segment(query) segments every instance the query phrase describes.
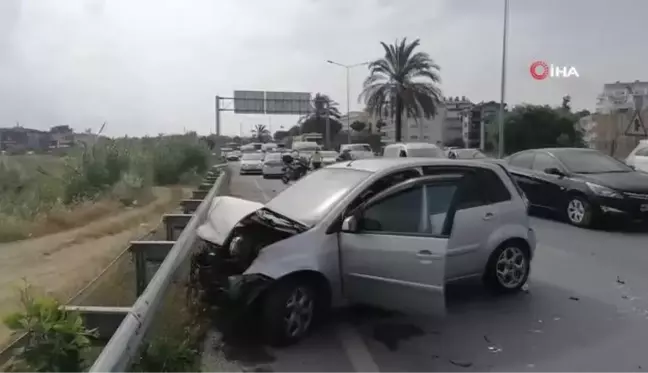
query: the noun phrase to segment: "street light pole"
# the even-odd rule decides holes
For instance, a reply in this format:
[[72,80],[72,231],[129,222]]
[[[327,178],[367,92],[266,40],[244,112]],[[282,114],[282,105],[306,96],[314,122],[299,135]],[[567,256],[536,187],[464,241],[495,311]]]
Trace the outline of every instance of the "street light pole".
[[367,65],[371,62],[366,62],[349,65],[342,64],[331,60],[327,60],[327,63],[340,66],[346,68],[346,90],[347,112],[347,141],[350,145],[351,141],[350,115],[350,69],[355,67]]
[[501,83],[501,92],[499,114],[499,129],[498,152],[499,158],[504,157],[504,107],[505,99],[506,77],[507,42],[508,28],[509,0],[504,0],[504,22],[503,39],[502,60]]

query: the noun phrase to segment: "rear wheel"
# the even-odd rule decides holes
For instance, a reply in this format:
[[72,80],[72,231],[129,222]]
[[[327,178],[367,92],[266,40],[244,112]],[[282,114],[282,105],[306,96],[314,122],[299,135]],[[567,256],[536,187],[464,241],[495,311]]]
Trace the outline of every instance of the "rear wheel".
[[566,207],[566,217],[570,224],[581,227],[592,227],[594,220],[594,209],[591,203],[584,198],[580,196],[574,196],[570,197]]
[[502,245],[492,254],[487,266],[484,276],[485,285],[492,291],[496,293],[512,293],[520,290],[527,281],[530,270],[530,260],[529,253],[521,243],[513,241]]
[[294,344],[310,333],[314,325],[318,303],[314,286],[306,281],[295,279],[279,283],[264,296],[262,308],[262,314],[263,326],[267,340],[271,345],[282,346]]

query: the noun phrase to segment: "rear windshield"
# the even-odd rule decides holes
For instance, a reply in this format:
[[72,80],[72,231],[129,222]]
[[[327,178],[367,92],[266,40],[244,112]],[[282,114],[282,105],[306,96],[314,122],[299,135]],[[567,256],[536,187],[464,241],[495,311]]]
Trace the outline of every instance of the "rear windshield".
[[334,151],[321,151],[320,153],[322,157],[330,158],[339,156],[338,155],[338,153]]
[[259,153],[244,153],[242,157],[242,160],[262,160],[264,157],[264,155]]
[[267,153],[264,159],[267,161],[272,160],[280,160],[282,155],[281,153]]
[[342,148],[344,149],[348,149],[352,151],[372,151],[371,147],[369,145],[363,144],[350,144],[352,145],[347,145]]

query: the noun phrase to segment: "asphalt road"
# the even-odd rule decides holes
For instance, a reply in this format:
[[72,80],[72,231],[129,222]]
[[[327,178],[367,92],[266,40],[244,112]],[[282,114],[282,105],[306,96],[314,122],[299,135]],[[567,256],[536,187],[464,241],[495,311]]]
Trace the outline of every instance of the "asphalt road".
[[[494,297],[486,295],[478,284],[467,284],[447,289],[448,315],[443,319],[414,318],[402,315],[381,314],[368,310],[343,311],[332,322],[298,345],[279,350],[273,350],[250,341],[229,356],[247,369],[262,371],[569,371],[648,371],[648,234],[643,227],[629,232],[621,227],[610,230],[584,230],[547,218],[533,218],[533,225],[538,235],[538,245],[527,291],[510,297]],[[266,180],[259,176],[239,176],[235,166],[230,190],[234,196],[265,202],[285,188],[280,180]]]

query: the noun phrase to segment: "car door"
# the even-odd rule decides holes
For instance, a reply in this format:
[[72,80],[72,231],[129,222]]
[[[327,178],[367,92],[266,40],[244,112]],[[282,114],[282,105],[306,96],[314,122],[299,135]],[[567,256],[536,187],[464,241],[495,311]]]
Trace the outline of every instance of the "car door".
[[537,195],[537,186],[539,183],[534,171],[531,170],[535,156],[535,152],[531,151],[525,151],[523,152],[517,153],[511,156],[508,161],[509,171],[518,185],[524,192],[531,204],[536,205],[535,201],[539,199]]
[[637,171],[646,172],[648,173],[648,146],[646,146],[636,151],[633,158],[633,165]]
[[503,204],[508,203],[511,199],[510,193],[497,174],[491,170],[479,168],[474,168],[464,179],[459,190],[459,198],[456,206],[456,210],[452,224],[453,228],[447,251],[446,266],[446,281],[451,281],[479,274],[483,271],[484,257],[487,253],[492,235],[499,228],[502,209]]
[[[445,313],[444,287],[445,277],[445,257],[450,232],[447,223],[451,215],[454,198],[461,175],[444,176],[425,176],[407,180],[380,193],[358,208],[349,219],[356,222],[354,227],[344,226],[339,236],[344,293],[351,302],[364,304],[411,313],[441,315]],[[430,199],[438,202],[445,201],[444,205],[440,204],[433,212],[428,209]]]
[[546,169],[555,168],[566,174],[565,169],[556,158],[549,154],[542,152],[537,152],[533,162],[532,168],[536,182],[534,186],[535,199],[533,203],[535,205],[555,209],[564,206],[565,198],[564,193],[566,189],[564,185],[566,181],[564,176],[560,176],[547,173]]

